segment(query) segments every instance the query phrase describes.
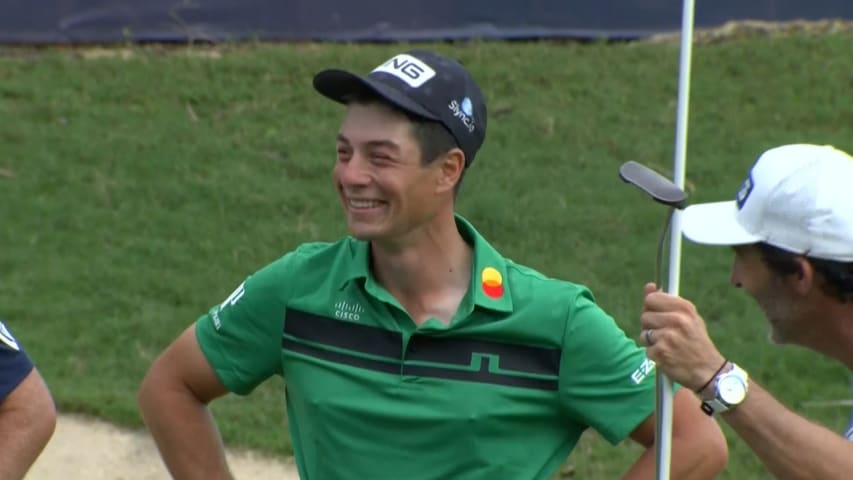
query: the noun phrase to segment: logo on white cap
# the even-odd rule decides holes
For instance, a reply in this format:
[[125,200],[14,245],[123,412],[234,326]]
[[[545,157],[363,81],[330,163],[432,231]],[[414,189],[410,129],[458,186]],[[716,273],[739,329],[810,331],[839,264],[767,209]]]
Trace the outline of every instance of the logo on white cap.
[[413,56],[406,54],[398,54],[373,70],[373,72],[384,72],[392,75],[400,79],[413,88],[417,88],[435,76],[436,72],[426,64]]
[[744,181],[736,195],[736,200],[738,209],[742,209],[745,203],[752,191],[754,185],[751,172]]

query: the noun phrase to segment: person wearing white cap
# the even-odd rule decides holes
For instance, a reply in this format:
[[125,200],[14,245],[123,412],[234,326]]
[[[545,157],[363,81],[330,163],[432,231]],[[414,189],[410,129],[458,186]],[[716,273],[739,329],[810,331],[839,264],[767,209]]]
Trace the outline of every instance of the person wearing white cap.
[[[733,246],[734,260],[731,282],[751,295],[766,314],[774,344],[797,344],[836,359],[853,372],[853,157],[831,146],[792,144],[770,149],[761,154],[732,201],[693,205],[683,211],[683,236],[696,243]],[[691,301],[658,291],[654,284],[646,284],[641,340],[647,347],[647,355],[673,380],[696,391],[702,401],[702,409],[709,415],[718,414],[746,442],[774,475],[781,478],[850,478],[853,467],[852,424],[842,436],[791,411],[748,376],[747,371],[720,352],[709,337],[703,319]]]

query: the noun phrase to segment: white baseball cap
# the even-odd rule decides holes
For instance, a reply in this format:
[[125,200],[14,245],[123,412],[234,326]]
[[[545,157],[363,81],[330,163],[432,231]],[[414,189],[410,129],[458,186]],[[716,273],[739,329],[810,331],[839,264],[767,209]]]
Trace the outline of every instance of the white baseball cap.
[[739,245],[763,242],[791,252],[817,258],[846,262],[853,261],[853,157],[829,145],[791,144],[770,149],[760,155],[736,195],[736,200],[692,205],[685,209],[682,215],[683,235],[696,243],[716,245]]

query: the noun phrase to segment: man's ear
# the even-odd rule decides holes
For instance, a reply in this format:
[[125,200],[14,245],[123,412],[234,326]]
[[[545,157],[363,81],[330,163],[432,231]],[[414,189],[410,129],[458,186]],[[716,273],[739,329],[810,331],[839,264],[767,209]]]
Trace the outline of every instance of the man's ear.
[[793,259],[797,264],[799,268],[799,271],[790,276],[795,289],[800,295],[807,295],[811,289],[817,287],[817,283],[816,272],[812,264],[804,257],[797,257]]
[[460,179],[465,168],[465,157],[463,152],[458,148],[453,148],[441,156],[436,161],[439,167],[439,174],[436,183],[436,193],[440,193],[453,190]]

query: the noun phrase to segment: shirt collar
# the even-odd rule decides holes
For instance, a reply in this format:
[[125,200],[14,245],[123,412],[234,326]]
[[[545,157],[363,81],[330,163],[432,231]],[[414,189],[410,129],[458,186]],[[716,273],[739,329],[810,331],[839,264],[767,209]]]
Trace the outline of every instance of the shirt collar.
[[468,298],[472,293],[475,306],[503,312],[513,312],[513,305],[507,271],[507,261],[463,216],[456,214],[456,220],[457,228],[464,239],[473,245],[474,253],[471,281]]
[[[474,257],[472,264],[471,284],[460,308],[470,309],[475,305],[479,307],[502,312],[513,312],[513,306],[507,272],[507,261],[473,226],[470,222],[457,213],[455,217],[457,228],[463,238],[473,247]],[[349,238],[348,244],[351,261],[347,262],[347,267],[341,279],[340,289],[347,283],[356,279],[364,279],[367,292],[383,300],[388,300],[386,291],[376,283],[369,266],[369,242]]]

